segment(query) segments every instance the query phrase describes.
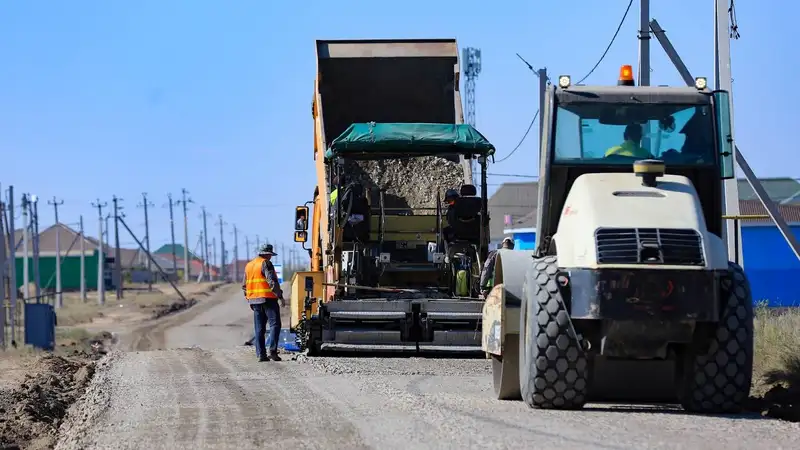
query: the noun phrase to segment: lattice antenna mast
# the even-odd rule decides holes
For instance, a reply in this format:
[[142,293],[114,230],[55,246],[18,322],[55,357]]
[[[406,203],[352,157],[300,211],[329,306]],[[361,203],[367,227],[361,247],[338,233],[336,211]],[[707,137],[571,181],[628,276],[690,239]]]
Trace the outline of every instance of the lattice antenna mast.
[[[462,59],[463,67],[463,71],[465,79],[465,122],[476,127],[476,112],[475,89],[476,81],[481,69],[481,50],[473,47],[468,47],[463,49],[463,55]],[[473,159],[470,164],[474,179],[476,174],[477,163]]]

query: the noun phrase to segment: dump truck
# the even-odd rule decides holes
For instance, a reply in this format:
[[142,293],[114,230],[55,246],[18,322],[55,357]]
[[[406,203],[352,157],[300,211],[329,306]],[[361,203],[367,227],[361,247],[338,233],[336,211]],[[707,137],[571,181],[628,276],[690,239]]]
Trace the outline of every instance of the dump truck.
[[634,86],[631,66],[622,66],[617,86],[574,86],[566,75],[544,92],[543,127],[535,250],[527,252],[500,251],[496,261],[495,284],[484,307],[482,348],[493,362],[494,394],[500,399],[521,399],[533,408],[574,409],[583,407],[587,401],[679,402],[686,410],[703,413],[738,412],[750,393],[753,361],[753,303],[747,278],[739,265],[729,261],[723,234],[724,180],[734,177],[729,93],[709,90],[705,78],[698,78],[694,87]]
[[[481,354],[480,331],[483,304],[479,285],[480,269],[487,255],[489,235],[486,190],[486,167],[495,150],[492,144],[474,128],[463,123],[459,85],[458,46],[454,39],[398,40],[317,41],[317,74],[312,106],[314,129],[314,159],[317,180],[310,201],[296,207],[294,241],[302,244],[311,258],[310,270],[296,273],[292,280],[290,329],[296,334],[298,347],[312,354],[347,351]],[[471,162],[476,159],[482,170],[478,189],[472,182]]]

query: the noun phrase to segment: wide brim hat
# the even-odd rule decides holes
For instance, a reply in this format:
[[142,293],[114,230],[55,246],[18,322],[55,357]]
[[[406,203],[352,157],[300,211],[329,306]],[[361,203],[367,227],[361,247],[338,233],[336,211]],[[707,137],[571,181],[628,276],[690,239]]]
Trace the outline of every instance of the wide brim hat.
[[269,244],[266,244],[259,249],[258,254],[261,255],[269,255],[276,256],[277,254],[273,249],[273,245]]

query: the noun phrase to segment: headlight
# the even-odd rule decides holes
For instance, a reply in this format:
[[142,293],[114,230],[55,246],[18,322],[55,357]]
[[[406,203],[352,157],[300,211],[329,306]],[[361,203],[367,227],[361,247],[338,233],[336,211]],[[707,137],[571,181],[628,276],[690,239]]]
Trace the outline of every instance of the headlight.
[[702,90],[706,88],[707,86],[707,79],[704,77],[697,77],[695,80],[695,86],[698,90]]

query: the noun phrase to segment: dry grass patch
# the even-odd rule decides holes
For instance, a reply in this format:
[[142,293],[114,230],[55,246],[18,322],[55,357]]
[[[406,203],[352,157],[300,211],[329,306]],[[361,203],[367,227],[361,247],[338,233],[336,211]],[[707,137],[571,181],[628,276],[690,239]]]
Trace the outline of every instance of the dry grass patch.
[[123,298],[118,300],[112,291],[107,293],[105,305],[101,306],[97,304],[96,292],[90,293],[86,301],[81,300],[79,294],[69,293],[63,296],[64,307],[56,311],[59,326],[73,326],[90,323],[95,318],[104,316],[110,312],[125,308],[147,314],[161,314],[165,310],[171,311],[185,308],[187,303],[192,303],[191,298],[212,292],[223,283],[192,283],[178,286],[188,302],[183,302],[169,284],[162,284],[154,285],[152,291],[148,291],[146,287],[128,288],[123,292]]
[[800,421],[800,310],[794,308],[772,309],[761,306],[756,308],[754,368],[752,393],[754,397],[755,406],[764,414],[789,420]]

